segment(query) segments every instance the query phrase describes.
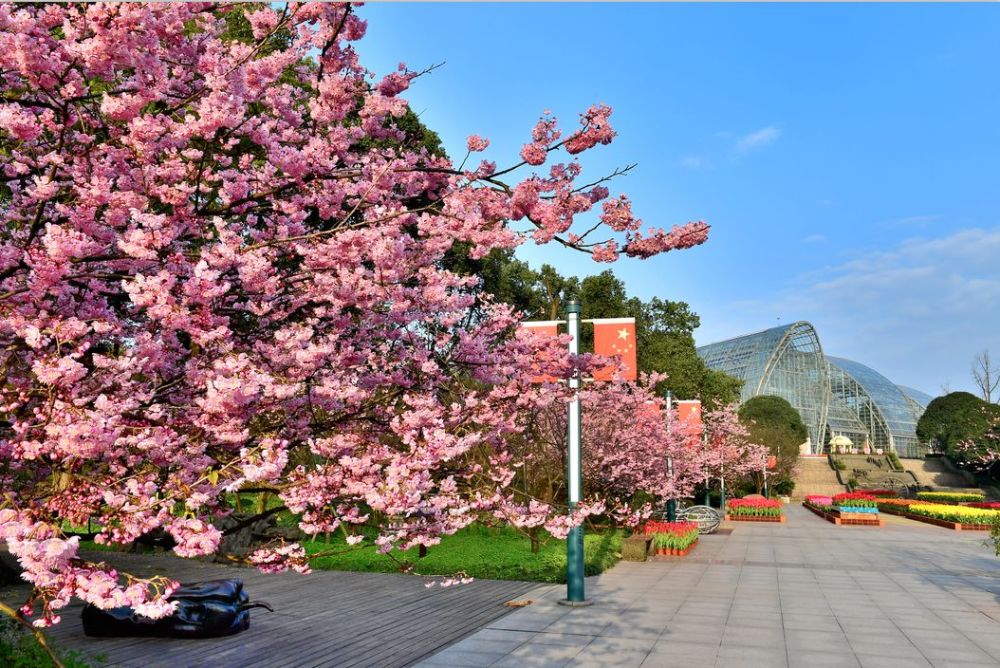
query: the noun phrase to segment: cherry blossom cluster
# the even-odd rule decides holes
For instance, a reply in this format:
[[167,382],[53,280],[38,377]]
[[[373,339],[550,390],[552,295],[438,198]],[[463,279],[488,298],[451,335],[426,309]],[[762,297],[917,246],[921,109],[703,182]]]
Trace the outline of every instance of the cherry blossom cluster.
[[733,483],[752,474],[765,470],[769,453],[768,446],[751,442],[749,428],[740,421],[736,404],[717,408],[703,414],[705,438],[700,464],[705,481],[711,478],[723,478],[728,483]]
[[[519,161],[503,170],[488,162],[469,172],[411,142],[399,119],[409,111],[402,94],[418,75],[403,67],[381,78],[361,67],[357,45],[367,26],[347,4],[223,5],[204,3],[119,3],[74,5],[0,5],[0,412],[0,525],[11,553],[19,558],[47,624],[73,595],[103,607],[128,604],[153,617],[169,613],[171,584],[135,579],[80,557],[76,540],[61,533],[65,520],[94,522],[99,543],[126,543],[161,527],[175,538],[180,556],[209,555],[223,538],[212,521],[229,511],[223,496],[247,486],[272,489],[310,535],[350,526],[371,528],[380,551],[431,544],[482,516],[521,516],[558,534],[606,504],[597,498],[570,515],[553,503],[533,508],[509,489],[523,463],[511,445],[524,436],[538,410],[566,401],[564,380],[590,363],[535,337],[512,334],[520,315],[476,293],[477,278],[449,270],[448,255],[460,245],[474,258],[529,241],[556,241],[613,260],[585,238],[593,228],[626,234],[625,254],[643,257],[704,242],[703,223],[641,237],[624,199],[595,221],[591,210],[610,195],[602,180],[582,185],[580,155],[613,139],[609,107],[594,106],[566,133],[549,114],[538,124]],[[309,569],[301,545],[265,547],[251,559],[265,570]],[[532,383],[540,358],[553,382]],[[540,173],[530,171],[562,153],[572,156]],[[489,140],[473,135],[467,149],[482,152]],[[627,475],[623,459],[609,476]]]
[[984,417],[987,421],[987,427],[981,435],[976,438],[961,440],[954,445],[954,456],[964,465],[976,471],[988,471],[993,468],[1000,459],[1000,416],[991,414],[987,409],[983,409]]

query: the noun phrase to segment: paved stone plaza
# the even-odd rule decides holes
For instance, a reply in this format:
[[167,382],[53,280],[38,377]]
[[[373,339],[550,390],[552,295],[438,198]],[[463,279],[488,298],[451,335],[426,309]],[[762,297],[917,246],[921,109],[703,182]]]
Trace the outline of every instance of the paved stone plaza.
[[984,543],[986,532],[955,532],[889,515],[885,527],[835,527],[797,506],[791,506],[787,524],[726,523],[732,534],[703,537],[690,557],[643,563],[623,562],[604,575],[588,580],[588,595],[594,602],[593,607],[572,609],[556,605],[565,587],[542,587],[529,594],[536,603],[487,624],[485,628],[419,664],[427,668],[446,666],[636,666],[666,668],[737,667],[792,668],[862,667],[867,668],[1000,667],[1000,561]]

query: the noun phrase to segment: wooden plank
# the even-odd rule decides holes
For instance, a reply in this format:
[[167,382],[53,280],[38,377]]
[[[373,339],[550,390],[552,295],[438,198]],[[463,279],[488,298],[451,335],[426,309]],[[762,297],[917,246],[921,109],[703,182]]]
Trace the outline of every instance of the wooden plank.
[[[408,667],[512,611],[502,604],[537,588],[537,583],[479,580],[469,585],[428,589],[424,587],[425,578],[419,576],[322,571],[306,576],[295,574],[263,575],[254,570],[162,555],[130,555],[103,552],[98,556],[120,570],[143,576],[162,574],[186,582],[239,576],[253,600],[266,600],[276,607],[276,613],[253,610],[249,631],[219,639],[89,638],[83,634],[80,618],[81,604],[75,602],[64,611],[62,623],[51,630],[52,639],[61,647],[81,650],[88,655],[104,655],[106,665],[118,668],[150,668],[205,665],[209,657],[213,668],[269,668],[275,666],[336,666],[345,668]],[[25,586],[18,592],[3,592],[4,598],[28,594]]]

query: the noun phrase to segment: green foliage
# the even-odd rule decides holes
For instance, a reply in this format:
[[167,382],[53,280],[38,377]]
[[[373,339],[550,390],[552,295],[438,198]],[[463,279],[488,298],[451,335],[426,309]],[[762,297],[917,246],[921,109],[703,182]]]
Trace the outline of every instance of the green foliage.
[[768,447],[770,454],[775,456],[777,462],[774,474],[781,477],[790,478],[798,458],[800,445],[808,438],[808,431],[799,414],[785,399],[775,396],[764,395],[751,398],[739,408],[739,419],[748,428],[751,441]]
[[772,493],[781,496],[790,495],[794,489],[795,483],[794,479],[787,477],[786,478],[782,478],[775,482],[769,483]]
[[[31,634],[25,629],[7,616],[0,614],[0,666],[7,668],[51,668],[54,664],[48,655]],[[62,651],[56,650],[55,653],[66,668],[92,668],[97,665],[78,651]],[[98,657],[97,661],[102,662]]]
[[687,549],[698,540],[699,534],[698,529],[694,529],[685,533],[674,533],[662,532],[653,534],[653,545],[658,549],[678,550],[679,551]]
[[[340,536],[328,544],[320,540],[304,543],[309,554],[331,551],[338,553],[316,558],[311,565],[317,569],[374,572],[398,572],[402,563],[412,567],[412,572],[423,575],[449,575],[462,570],[471,577],[507,580],[521,580],[560,583],[565,582],[566,566],[566,542],[544,534],[539,551],[532,554],[530,539],[512,527],[492,528],[474,524],[452,536],[445,536],[439,545],[429,548],[425,557],[420,558],[417,547],[405,552],[393,552],[388,555],[378,554],[373,547],[350,548]],[[623,532],[617,530],[598,533],[585,532],[585,572],[587,576],[601,573],[616,563],[620,555]]]
[[1000,517],[998,517],[992,524],[990,531],[990,539],[993,545],[996,556],[1000,557]]
[[[221,10],[226,26],[222,40],[239,42],[250,45],[256,43],[247,15],[267,6],[267,3],[234,3]],[[261,56],[266,56],[280,50],[286,50],[291,44],[293,34],[286,28],[279,29],[268,39],[262,43],[259,52]],[[186,27],[189,32],[195,31],[196,27],[192,24]]]
[[887,456],[892,466],[894,471],[901,472],[905,470],[898,456],[895,452],[890,451]]
[[796,449],[808,436],[808,431],[799,414],[788,401],[780,397],[767,395],[752,397],[740,407],[739,414],[741,421],[749,427],[752,435],[758,429],[765,427],[772,427],[779,428],[787,439],[795,441]]
[[877,508],[877,501],[873,499],[839,499],[833,498],[834,506],[841,508]]
[[847,469],[846,463],[842,460],[834,458],[833,463],[834,461],[834,467],[838,470],[843,471]]
[[921,441],[934,443],[956,461],[961,463],[963,458],[955,448],[960,442],[980,440],[990,427],[991,419],[1000,417],[1000,406],[988,403],[967,392],[955,392],[933,399],[917,423],[916,434]]

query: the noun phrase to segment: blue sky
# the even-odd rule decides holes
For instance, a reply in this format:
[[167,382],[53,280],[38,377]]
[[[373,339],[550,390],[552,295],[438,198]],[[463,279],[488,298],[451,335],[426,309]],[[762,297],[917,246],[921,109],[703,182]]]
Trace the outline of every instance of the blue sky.
[[[612,266],[634,295],[686,300],[703,319],[696,336],[700,344],[796,320],[813,321],[827,352],[869,364],[896,381],[936,395],[943,389],[972,389],[969,368],[974,353],[988,347],[1000,358],[1000,87],[996,76],[1000,55],[1000,7],[993,5],[882,5],[472,4],[376,3],[359,8],[370,28],[359,49],[367,67],[384,74],[402,60],[415,70],[443,61],[444,66],[417,81],[406,96],[427,124],[440,133],[450,154],[461,157],[466,135],[480,133],[493,141],[487,157],[509,165],[541,112],[549,108],[569,127],[592,102],[609,103],[619,138],[584,159],[585,175],[596,176],[633,161],[637,170],[612,185],[612,193],[627,192],[646,223],[663,227],[701,218],[714,226],[707,245],[641,262],[625,259]],[[525,247],[518,254],[536,266],[547,261],[566,273],[583,275],[607,268],[571,252]]]

